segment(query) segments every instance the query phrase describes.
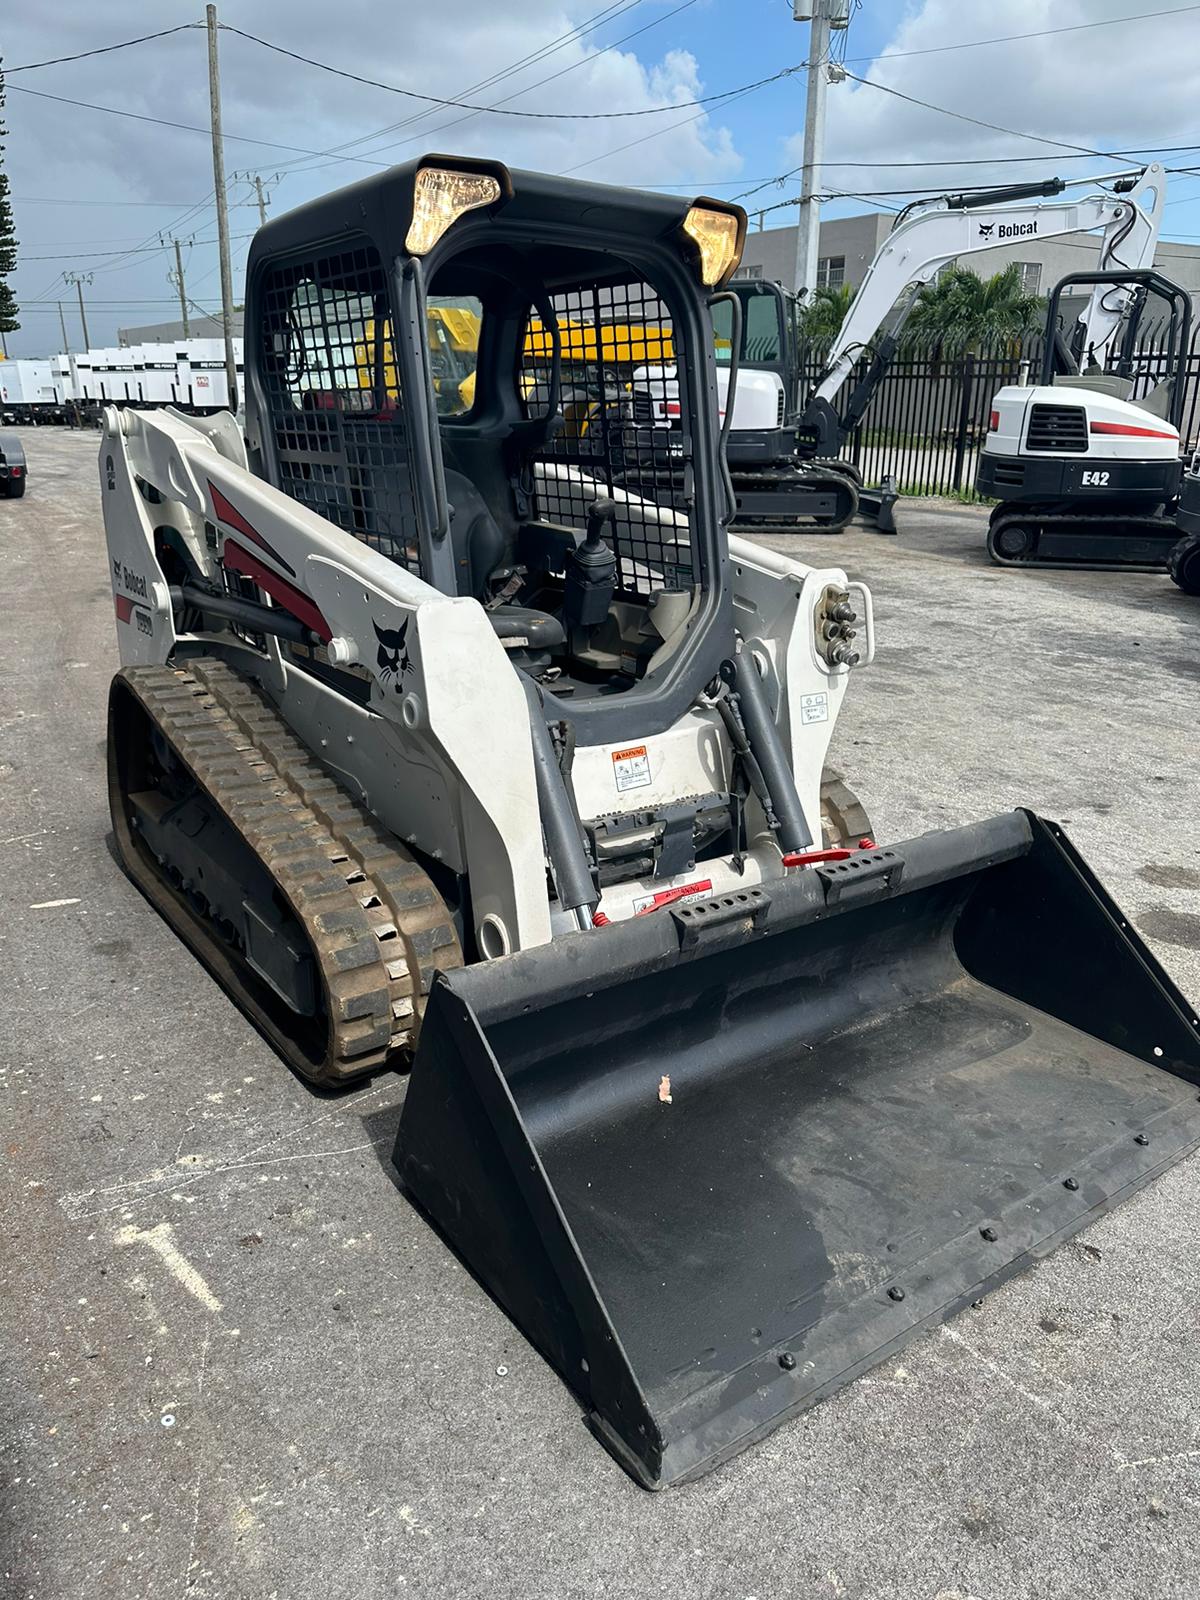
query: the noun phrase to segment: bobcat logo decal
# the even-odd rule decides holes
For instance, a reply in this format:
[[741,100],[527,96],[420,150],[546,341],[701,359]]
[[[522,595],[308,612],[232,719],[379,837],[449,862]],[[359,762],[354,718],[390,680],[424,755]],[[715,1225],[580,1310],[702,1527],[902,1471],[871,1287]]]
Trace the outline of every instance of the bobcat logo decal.
[[979,235],[981,239],[990,239],[995,228],[995,223],[979,223]]
[[393,630],[383,629],[376,623],[372,622],[378,641],[377,664],[381,678],[386,682],[394,680],[393,687],[397,693],[401,692],[402,677],[411,669],[411,660],[407,650],[406,637],[410,619],[406,618],[399,628]]

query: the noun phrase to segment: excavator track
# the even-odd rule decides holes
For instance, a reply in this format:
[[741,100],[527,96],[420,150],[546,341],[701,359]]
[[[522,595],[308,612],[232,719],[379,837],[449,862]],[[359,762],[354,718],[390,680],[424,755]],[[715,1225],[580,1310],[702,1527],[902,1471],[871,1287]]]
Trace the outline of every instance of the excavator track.
[[[1008,567],[1074,570],[1159,572],[1166,571],[1170,554],[1180,535],[1172,522],[1161,516],[1095,512],[1080,514],[1042,512],[1035,507],[1026,511],[1001,505],[992,513],[987,540],[987,553],[997,565]],[[1044,537],[1058,534],[1075,541],[1078,555],[1069,550],[1040,553]]]
[[1168,563],[1168,572],[1173,582],[1187,594],[1200,597],[1200,535],[1193,534],[1180,540],[1171,551]]
[[838,474],[850,480],[860,490],[863,485],[863,479],[859,468],[851,461],[840,458],[818,457],[803,458],[802,464],[807,468],[821,470]]
[[[123,669],[112,682],[109,716],[109,789],[115,836],[122,864],[133,881],[291,1066],[308,1080],[331,1087],[385,1068],[408,1067],[433,974],[462,965],[462,950],[449,911],[427,875],[401,844],[321,766],[256,686],[220,659],[199,657],[180,667],[142,666]],[[238,905],[231,914],[230,883]]]
[[[859,494],[856,471],[847,464],[815,459],[792,466],[769,467],[753,471],[730,470],[735,496],[777,493],[781,496],[781,511],[746,514],[739,512],[730,525],[733,532],[834,534],[843,531],[857,513]],[[791,516],[783,509],[788,495],[816,490],[835,493],[836,509],[833,515],[819,517],[801,511]]]

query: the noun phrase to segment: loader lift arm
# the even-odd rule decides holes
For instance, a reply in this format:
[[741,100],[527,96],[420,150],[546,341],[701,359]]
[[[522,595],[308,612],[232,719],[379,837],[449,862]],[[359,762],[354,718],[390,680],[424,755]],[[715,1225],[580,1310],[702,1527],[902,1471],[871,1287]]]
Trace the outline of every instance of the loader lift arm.
[[[948,195],[903,215],[872,262],[829,353],[825,368],[809,397],[800,421],[802,437],[817,456],[835,456],[862,418],[897,349],[901,331],[921,287],[949,262],[1020,238],[1041,239],[1101,229],[1100,268],[1140,269],[1152,264],[1165,199],[1166,179],[1162,166],[1153,163],[1138,173],[1116,175],[1114,190],[1060,203],[1021,205],[1010,202],[1060,194],[1069,186],[1065,180],[1054,179],[971,194]],[[1081,317],[1083,352],[1100,361],[1127,304],[1128,292],[1109,287],[1096,287]],[[838,413],[832,403],[897,300],[900,315],[878,345],[867,371]]]

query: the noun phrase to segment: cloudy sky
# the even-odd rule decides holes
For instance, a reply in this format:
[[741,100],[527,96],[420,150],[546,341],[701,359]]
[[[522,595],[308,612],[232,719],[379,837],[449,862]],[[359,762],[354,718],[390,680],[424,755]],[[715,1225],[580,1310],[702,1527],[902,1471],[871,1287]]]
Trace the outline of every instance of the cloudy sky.
[[[331,66],[418,94],[520,110],[572,113],[575,120],[542,120],[440,107],[296,62],[226,30],[220,40],[237,298],[248,238],[258,219],[251,178],[263,178],[272,214],[426,149],[486,154],[520,165],[606,181],[746,198],[748,208],[771,207],[796,195],[796,180],[774,181],[800,161],[804,76],[791,76],[699,109],[686,103],[751,84],[805,59],[809,27],[792,21],[791,0],[528,0],[516,6],[495,0],[379,1],[221,0],[221,22]],[[1001,6],[964,5],[961,0],[857,0],[850,29],[836,43],[851,76],[831,88],[825,188],[862,197],[830,201],[830,216],[903,204],[902,191],[1108,171],[1179,145],[1163,162],[1196,170],[1171,176],[1164,237],[1200,241],[1200,106],[1194,88],[1200,49],[1200,6],[1164,0],[1012,0]],[[195,29],[77,62],[13,70],[199,19],[195,0],[111,0],[103,7],[62,0],[55,6],[10,8],[2,31],[8,80],[7,157],[22,257],[15,283],[25,325],[8,340],[11,354],[46,354],[60,347],[57,301],[63,299],[72,343],[80,343],[77,308],[63,272],[91,273],[86,292],[92,344],[116,341],[116,328],[172,318],[177,304],[161,239],[182,238],[189,298],[210,309],[219,297],[209,138],[205,33]],[[578,115],[674,106],[661,114],[587,120]],[[1079,149],[1122,153],[1119,160],[1083,156]],[[764,218],[775,226],[795,215],[782,208]]]

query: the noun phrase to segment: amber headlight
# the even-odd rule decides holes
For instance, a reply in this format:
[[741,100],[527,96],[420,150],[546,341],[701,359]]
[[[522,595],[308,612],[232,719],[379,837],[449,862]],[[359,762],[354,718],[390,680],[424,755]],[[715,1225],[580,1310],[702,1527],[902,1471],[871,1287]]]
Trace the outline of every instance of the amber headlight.
[[743,214],[721,210],[698,204],[692,206],[683,222],[683,230],[699,248],[701,261],[701,280],[706,287],[718,287],[729,278],[740,260],[744,239],[745,218]]
[[499,200],[502,191],[500,181],[492,175],[431,167],[418,169],[414,185],[413,216],[405,239],[405,248],[412,255],[425,255],[459,216]]

